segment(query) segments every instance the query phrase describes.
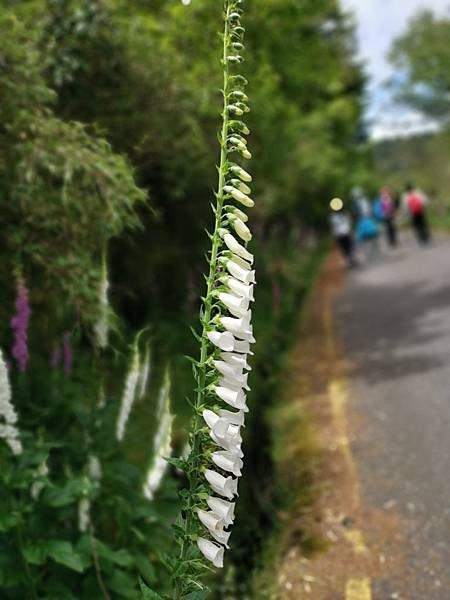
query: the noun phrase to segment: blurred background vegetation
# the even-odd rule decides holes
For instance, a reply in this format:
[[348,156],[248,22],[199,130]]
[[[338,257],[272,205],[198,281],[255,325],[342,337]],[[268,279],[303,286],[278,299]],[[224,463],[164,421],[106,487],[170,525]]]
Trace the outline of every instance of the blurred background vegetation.
[[[52,535],[70,543],[81,564],[60,560],[47,570],[40,568],[53,554],[24,553],[30,574],[9,577],[16,552],[24,554],[10,539],[18,524],[0,526],[1,553],[13,558],[0,560],[1,597],[24,599],[30,576],[47,599],[98,598],[99,570],[110,598],[135,598],[138,571],[154,587],[161,589],[168,583],[159,554],[169,547],[179,475],[172,470],[153,503],[142,498],[141,487],[156,428],[156,398],[166,365],[170,362],[172,377],[172,409],[176,416],[173,445],[176,453],[182,452],[190,410],[186,400],[193,388],[189,363],[182,356],[196,353],[196,343],[188,329],[196,325],[208,239],[204,231],[212,222],[210,205],[216,180],[217,141],[220,107],[220,2],[195,0],[187,7],[178,0],[0,0],[0,275],[1,281],[0,342],[7,357],[12,343],[10,326],[18,277],[26,280],[31,300],[30,361],[26,375],[10,370],[20,421],[36,454],[30,468],[47,459],[50,471],[46,485],[64,496],[59,501],[44,495],[42,509],[24,507],[19,529],[36,545]],[[330,196],[346,195],[351,185],[369,181],[373,158],[363,122],[365,76],[357,60],[353,25],[336,0],[252,0],[247,6],[247,75],[250,81],[252,168],[256,206],[252,219],[258,275],[258,296],[255,311],[256,348],[252,374],[251,417],[245,439],[247,457],[228,570],[214,582],[214,597],[245,597],[267,539],[274,531],[278,491],[271,475],[270,409],[277,392],[284,355],[295,334],[295,322],[327,246],[327,209]],[[124,444],[113,444],[114,421],[135,335],[141,329],[152,348],[152,378],[148,395],[133,411]],[[377,146],[374,156],[380,182],[399,185],[403,172],[419,164],[418,147],[430,163],[448,147],[448,133],[409,144]],[[101,490],[91,489],[96,535],[102,551],[98,561],[90,559],[89,540],[74,525],[88,456],[94,451],[106,469]],[[108,265],[114,326],[107,351],[96,348],[93,325],[98,317],[103,256]],[[70,376],[54,369],[49,360],[66,334],[70,335],[74,361]],[[405,38],[394,50],[394,59],[418,61]],[[425,187],[436,181],[434,171],[416,178]],[[448,108],[440,103],[429,110],[443,118]],[[412,84],[421,83],[424,75],[411,69]],[[58,519],[49,531],[49,515],[58,508]],[[433,168],[450,179],[447,164]],[[407,87],[402,95],[416,98]],[[13,497],[23,484],[16,481]],[[81,482],[67,490],[68,481]]]

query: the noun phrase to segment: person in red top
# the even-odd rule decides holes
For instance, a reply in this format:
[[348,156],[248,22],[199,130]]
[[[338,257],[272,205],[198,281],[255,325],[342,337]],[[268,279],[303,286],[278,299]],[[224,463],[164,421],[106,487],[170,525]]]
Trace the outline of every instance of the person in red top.
[[430,234],[426,211],[427,213],[428,198],[424,193],[409,183],[406,186],[406,190],[403,199],[403,207],[410,216],[412,225],[419,243],[426,244],[430,241]]

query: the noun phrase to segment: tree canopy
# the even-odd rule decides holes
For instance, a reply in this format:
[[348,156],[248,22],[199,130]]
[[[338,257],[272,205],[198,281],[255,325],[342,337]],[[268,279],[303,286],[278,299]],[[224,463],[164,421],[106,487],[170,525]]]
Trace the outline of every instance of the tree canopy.
[[425,10],[418,13],[410,22],[406,31],[394,41],[390,54],[390,60],[398,72],[394,85],[397,89],[398,99],[421,111],[431,117],[439,119],[448,120],[450,113],[450,56],[448,50],[448,42],[450,35],[450,18],[437,16],[431,11]]

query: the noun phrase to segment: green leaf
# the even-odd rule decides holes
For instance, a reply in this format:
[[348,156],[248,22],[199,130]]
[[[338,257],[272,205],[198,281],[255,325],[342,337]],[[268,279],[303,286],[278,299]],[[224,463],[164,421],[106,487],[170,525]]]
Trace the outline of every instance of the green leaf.
[[201,590],[199,591],[195,591],[188,594],[182,597],[182,600],[205,600],[208,596],[209,591],[207,590]]
[[140,587],[142,594],[142,596],[143,600],[163,600],[161,596],[152,590],[140,579],[139,584],[140,582]]
[[45,543],[40,542],[42,543],[28,544],[23,548],[22,552],[24,557],[28,563],[35,565],[41,565],[45,563],[47,557]]
[[129,575],[125,572],[116,568],[113,573],[107,580],[108,585],[110,589],[114,592],[120,597],[126,598],[132,600],[138,600],[139,595],[136,589],[136,580]]
[[6,532],[12,529],[21,522],[20,513],[8,512],[4,509],[0,511],[0,532]]
[[80,573],[84,572],[84,565],[81,556],[76,552],[71,543],[63,541],[52,541],[47,543],[47,555],[56,562],[65,566],[70,569]]
[[49,505],[56,508],[66,506],[71,504],[77,502],[80,497],[89,490],[89,483],[84,479],[74,479],[68,482],[64,485],[60,487],[56,486],[46,491],[45,500]]

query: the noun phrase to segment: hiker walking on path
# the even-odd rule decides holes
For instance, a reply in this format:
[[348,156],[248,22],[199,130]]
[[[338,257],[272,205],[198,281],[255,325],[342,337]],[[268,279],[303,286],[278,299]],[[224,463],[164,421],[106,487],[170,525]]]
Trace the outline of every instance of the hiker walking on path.
[[374,215],[384,226],[385,230],[387,243],[391,247],[397,247],[398,241],[396,219],[396,213],[397,211],[394,199],[388,187],[385,187],[380,190],[380,196],[375,200],[373,209]]
[[409,183],[406,185],[406,189],[402,203],[404,208],[411,218],[411,223],[416,235],[418,242],[422,244],[427,244],[430,240],[430,235],[427,216],[426,211],[427,213],[428,198],[423,192]]
[[331,214],[330,215],[330,222],[332,234],[338,245],[346,262],[348,267],[355,266],[354,253],[354,242],[352,232],[352,221],[350,216],[344,209],[344,202],[339,198],[334,198],[330,203]]
[[378,236],[379,238],[379,228],[373,214],[373,210],[371,204],[364,194],[363,190],[358,187],[353,189],[351,193],[353,209],[356,219],[356,239],[363,249],[366,261],[371,263],[379,253]]

